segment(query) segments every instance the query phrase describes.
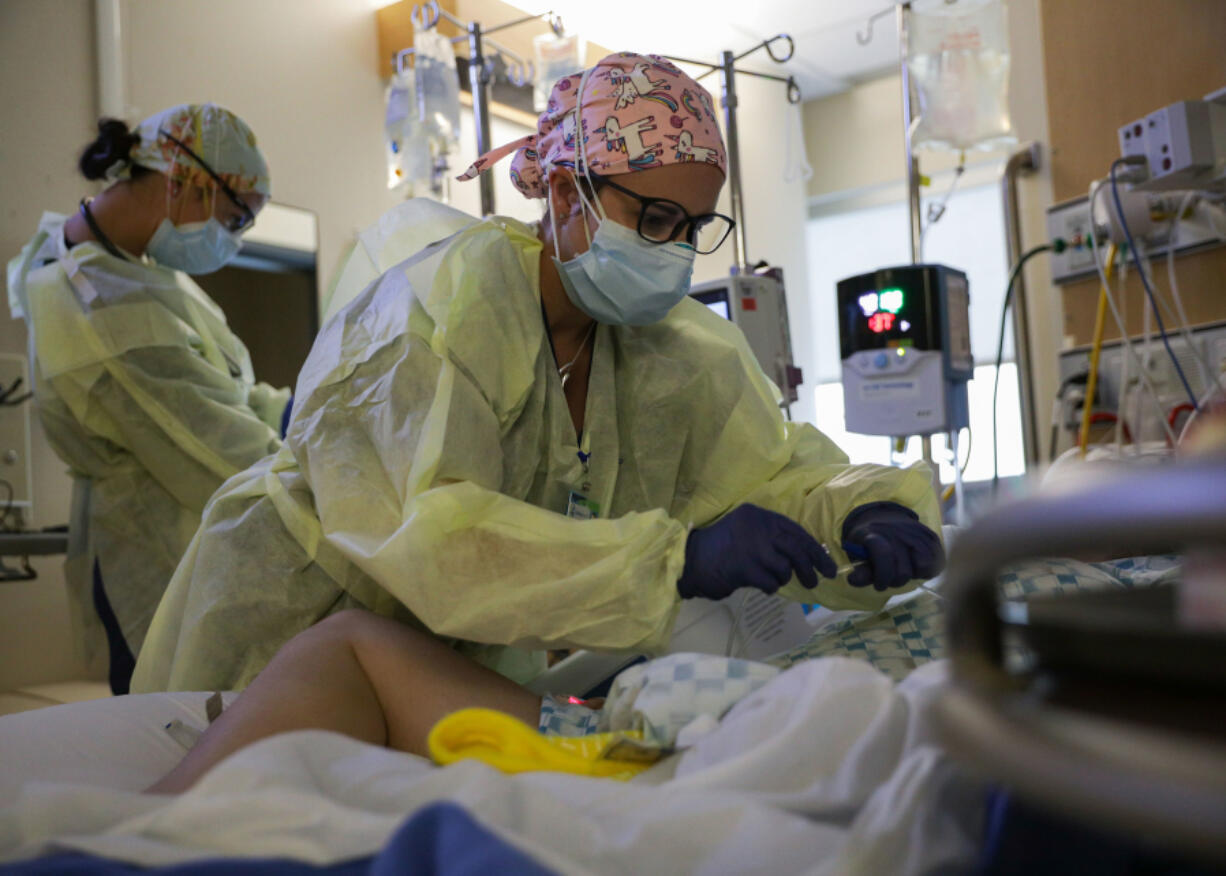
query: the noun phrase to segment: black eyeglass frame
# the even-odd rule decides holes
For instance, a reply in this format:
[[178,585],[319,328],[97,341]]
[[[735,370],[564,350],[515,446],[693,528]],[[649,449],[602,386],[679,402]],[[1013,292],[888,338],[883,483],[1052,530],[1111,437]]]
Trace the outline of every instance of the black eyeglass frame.
[[238,197],[237,193],[197,154],[178,138],[172,135],[164,129],[159,129],[159,135],[164,137],[181,149],[199,165],[216,183],[227,196],[242,212],[245,216],[245,221],[237,229],[230,229],[234,232],[242,232],[254,224],[255,216],[250,207]]
[[[640,237],[656,246],[673,241],[684,228],[683,238],[692,245],[699,254],[710,254],[719,249],[736,226],[735,220],[719,212],[705,213],[694,217],[678,202],[665,198],[643,196],[613,181],[609,178],[588,169],[588,173],[593,182],[608,186],[637,200],[641,206],[636,230]],[[657,240],[644,234],[642,226],[648,209],[655,203],[663,203],[674,207],[685,217],[676,224],[667,238],[663,240]],[[708,250],[699,250],[697,244],[699,221],[716,218],[724,220],[727,224],[727,229],[718,242]]]

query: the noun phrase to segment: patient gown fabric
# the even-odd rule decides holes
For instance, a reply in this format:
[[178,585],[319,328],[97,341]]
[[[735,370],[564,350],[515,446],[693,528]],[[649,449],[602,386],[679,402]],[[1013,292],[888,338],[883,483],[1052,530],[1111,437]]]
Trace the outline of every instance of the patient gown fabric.
[[34,238],[7,266],[11,314],[27,321],[35,402],[47,439],[73,476],[73,505],[66,575],[74,613],[88,649],[100,646],[103,635],[91,601],[91,574],[96,560],[124,640],[134,653],[139,649],[163,592],[199,524],[207,500],[225,480],[278,448],[276,426],[289,393],[254,381],[248,350],[228,328],[222,310],[186,275],[143,261],[118,258],[91,241],[67,249],[63,233],[65,217],[46,213]]
[[[341,276],[373,280],[324,327],[300,375],[286,446],[222,486],[160,606],[134,678],[134,690],[226,689],[245,686],[288,638],[340,608],[358,606],[426,628],[511,678],[523,682],[545,668],[541,648],[574,648],[658,652],[668,643],[679,602],[677,590],[689,528],[709,524],[737,505],[750,501],[799,520],[845,562],[838,538],[844,516],[861,503],[892,500],[916,509],[926,524],[939,532],[938,510],[928,469],[852,465],[834,444],[810,425],[784,422],[777,390],[763,374],[740,331],[694,300],[684,300],[659,324],[639,327],[600,325],[595,333],[584,432],[576,436],[542,319],[536,230],[508,218],[477,221],[442,205],[409,202],[379,223],[377,236],[361,238]],[[838,608],[875,608],[891,594],[851,587],[841,578],[807,591],[794,580],[781,594]],[[574,493],[598,507],[597,519],[573,519],[566,514]]]

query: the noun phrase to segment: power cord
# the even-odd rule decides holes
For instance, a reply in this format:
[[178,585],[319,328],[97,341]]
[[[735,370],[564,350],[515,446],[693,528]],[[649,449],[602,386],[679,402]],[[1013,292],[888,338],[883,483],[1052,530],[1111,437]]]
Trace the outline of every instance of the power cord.
[[1137,163],[1126,158],[1120,158],[1112,162],[1109,173],[1113,199],[1121,226],[1126,238],[1129,250],[1144,287],[1166,350],[1194,409],[1199,411],[1198,400],[1171,346],[1153,288],[1143,267],[1120,200],[1116,172],[1120,165]]
[[998,431],[997,414],[1000,373],[1003,361],[1003,350],[1006,325],[1016,281],[1025,265],[1031,258],[1049,250],[1059,254],[1067,248],[1066,242],[1061,238],[1057,238],[1050,243],[1045,243],[1034,247],[1024,253],[1011,270],[1006,288],[1002,309],[995,365],[992,408],[993,460],[993,468],[992,491],[995,496],[999,480],[998,439]]
[[[1120,334],[1119,342],[1129,361],[1136,367],[1141,387],[1149,397],[1159,415],[1159,421],[1163,428],[1167,428],[1165,408],[1130,338],[1122,312],[1110,290],[1109,279],[1100,257],[1097,236],[1091,233],[1087,239],[1101,287],[1107,291],[1106,302]],[[1096,204],[1099,189],[1104,183],[1096,181],[1090,185],[1090,204]],[[1127,263],[1126,258],[1121,265],[1121,272]]]

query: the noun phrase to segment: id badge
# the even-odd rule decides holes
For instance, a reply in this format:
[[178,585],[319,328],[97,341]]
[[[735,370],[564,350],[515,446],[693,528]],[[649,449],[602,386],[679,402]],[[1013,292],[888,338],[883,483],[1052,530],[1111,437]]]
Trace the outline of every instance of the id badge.
[[571,491],[569,495],[568,504],[566,515],[573,519],[584,520],[595,519],[599,517],[600,505],[577,491]]

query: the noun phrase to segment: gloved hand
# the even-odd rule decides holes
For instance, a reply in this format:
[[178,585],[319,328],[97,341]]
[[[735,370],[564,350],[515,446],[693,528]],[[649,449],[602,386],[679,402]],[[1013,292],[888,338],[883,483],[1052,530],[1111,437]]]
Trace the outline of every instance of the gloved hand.
[[726,598],[739,588],[751,587],[772,594],[788,583],[795,574],[806,588],[813,589],[818,585],[817,572],[832,579],[837,573],[836,564],[826,551],[802,526],[785,516],[751,504],[743,504],[712,525],[692,531],[688,537],[684,570],[677,585],[681,598],[701,597],[714,600]]
[[941,572],[944,566],[944,552],[939,536],[919,521],[917,514],[904,506],[891,502],[875,502],[856,507],[843,523],[842,546],[851,558],[867,560],[848,575],[848,583],[861,588],[870,584],[878,591],[904,586],[909,580],[930,578]]

